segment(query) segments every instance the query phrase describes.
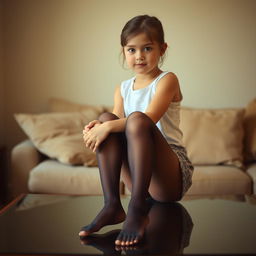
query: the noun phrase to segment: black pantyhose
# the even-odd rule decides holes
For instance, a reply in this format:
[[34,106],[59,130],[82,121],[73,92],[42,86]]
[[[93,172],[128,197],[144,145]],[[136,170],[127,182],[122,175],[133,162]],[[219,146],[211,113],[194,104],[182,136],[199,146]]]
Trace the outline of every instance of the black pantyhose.
[[[104,207],[90,225],[83,227],[79,235],[82,236],[87,236],[107,225],[116,224],[125,221],[122,229],[115,242],[118,245],[132,245],[137,243],[142,240],[148,220],[147,216],[149,208],[146,198],[148,197],[148,190],[153,170],[155,166],[154,155],[154,140],[153,123],[151,119],[144,114],[139,112],[134,112],[128,117],[126,125],[125,134],[121,133],[111,133],[108,137],[100,146],[97,153],[101,180],[104,196]],[[127,151],[128,151],[128,160],[132,183],[132,193],[126,217],[120,201],[119,188],[120,174],[122,162]],[[106,113],[101,116],[100,121],[112,120],[117,118],[112,114]]]
[[[107,139],[102,143],[97,151],[97,157],[99,166],[101,182],[104,196],[104,206],[103,208],[96,217],[91,224],[82,228],[79,234],[81,236],[87,236],[94,232],[96,232],[106,225],[111,225],[120,223],[125,220],[125,212],[121,204],[119,190],[120,174],[122,162],[123,152],[124,151],[123,134],[119,133],[114,133],[109,135]],[[104,122],[109,120],[118,119],[113,114],[105,113],[100,116],[99,121]]]
[[148,190],[153,170],[155,166],[154,155],[154,137],[152,127],[153,123],[151,119],[144,114],[139,112],[135,112],[127,118],[126,132],[128,155],[128,160],[131,173],[132,183],[132,192],[127,215],[123,228],[116,240],[116,244],[120,245],[131,245],[137,243],[142,239],[148,219],[147,215],[149,208],[148,202],[145,200],[148,196]]

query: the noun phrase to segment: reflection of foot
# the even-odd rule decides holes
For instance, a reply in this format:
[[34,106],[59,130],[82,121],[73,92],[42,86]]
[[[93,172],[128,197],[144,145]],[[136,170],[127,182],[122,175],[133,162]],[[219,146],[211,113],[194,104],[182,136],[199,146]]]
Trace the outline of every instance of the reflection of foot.
[[116,238],[116,237],[120,231],[121,230],[115,230],[111,231],[101,235],[99,234],[94,234],[81,238],[81,244],[85,245],[92,246],[99,250],[105,254],[112,255],[120,255],[121,252],[116,250],[114,242]]
[[115,250],[121,253],[122,252],[124,252],[126,256],[127,255],[140,255],[144,253],[144,252],[145,251],[141,250],[141,246],[135,245],[126,246],[116,245],[115,248]]
[[143,238],[146,226],[149,221],[147,214],[148,214],[149,207],[147,203],[146,202],[142,203],[133,202],[131,201],[129,205],[127,216],[122,230],[118,236],[115,242],[116,245],[120,246],[132,246],[140,242]]
[[99,213],[93,221],[92,223],[82,228],[80,232],[79,231],[79,236],[82,237],[90,235],[91,233],[99,231],[103,226],[118,224],[124,221],[126,216],[124,211],[121,205],[119,204],[112,205],[110,206],[104,206],[104,207]]

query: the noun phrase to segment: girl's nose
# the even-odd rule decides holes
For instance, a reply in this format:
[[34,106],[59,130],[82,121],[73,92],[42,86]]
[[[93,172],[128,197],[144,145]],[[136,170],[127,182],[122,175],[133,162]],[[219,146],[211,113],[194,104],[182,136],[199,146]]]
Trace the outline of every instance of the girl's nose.
[[144,60],[144,57],[142,53],[140,52],[138,52],[136,56],[136,60]]

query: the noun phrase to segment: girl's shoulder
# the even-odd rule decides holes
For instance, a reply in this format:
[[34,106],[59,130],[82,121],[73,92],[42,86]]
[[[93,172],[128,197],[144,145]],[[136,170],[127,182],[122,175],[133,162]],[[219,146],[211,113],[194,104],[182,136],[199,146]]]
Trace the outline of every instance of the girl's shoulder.
[[173,72],[165,71],[167,72],[162,72],[159,76],[157,80],[157,87],[164,87],[172,89],[179,87],[179,82],[177,77]]
[[178,77],[177,76],[174,72],[166,71],[162,73],[161,81],[162,79],[168,81],[166,80],[171,81],[178,81]]
[[174,93],[174,99],[175,101],[179,101],[183,99],[182,94],[181,92],[178,78],[175,73],[171,72],[165,72],[165,73],[158,82],[157,87],[157,89],[167,92],[169,91],[170,92]]

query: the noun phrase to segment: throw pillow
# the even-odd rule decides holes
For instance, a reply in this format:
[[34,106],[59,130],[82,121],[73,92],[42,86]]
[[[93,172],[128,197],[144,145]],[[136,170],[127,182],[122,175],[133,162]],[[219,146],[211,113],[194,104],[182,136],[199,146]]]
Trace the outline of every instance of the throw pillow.
[[221,164],[234,165],[239,167],[243,167],[243,123],[244,109],[214,109],[214,110],[186,108],[182,106],[181,111],[181,119],[180,126],[183,133],[183,141],[187,149],[188,155],[194,165]]
[[245,145],[245,159],[247,162],[254,161],[256,160],[256,99],[253,99],[248,105],[245,110],[244,124],[245,134],[245,141],[244,139]]
[[67,164],[75,164],[73,165],[83,164],[89,166],[93,166],[97,165],[96,157],[94,152],[84,146],[82,131],[85,124],[96,118],[96,114],[89,111],[88,115],[84,112],[60,113],[27,114],[15,114],[15,118],[22,129],[41,153],[45,154],[50,158],[56,158],[61,162]]

